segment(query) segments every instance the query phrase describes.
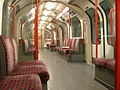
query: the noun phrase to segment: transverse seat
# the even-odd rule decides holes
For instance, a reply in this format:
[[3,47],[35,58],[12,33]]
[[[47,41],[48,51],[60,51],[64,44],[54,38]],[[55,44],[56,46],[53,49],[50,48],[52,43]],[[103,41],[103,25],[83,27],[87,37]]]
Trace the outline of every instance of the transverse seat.
[[6,69],[7,75],[20,75],[24,74],[22,75],[27,74],[39,74],[42,82],[47,82],[49,79],[49,74],[45,65],[38,65],[26,66],[22,66],[22,67],[16,64],[18,63],[14,61],[15,59],[13,48],[11,40],[9,37],[1,36],[0,37],[0,41],[2,41],[3,47],[5,52],[3,57],[5,57],[6,64],[7,66],[6,65],[7,71]]

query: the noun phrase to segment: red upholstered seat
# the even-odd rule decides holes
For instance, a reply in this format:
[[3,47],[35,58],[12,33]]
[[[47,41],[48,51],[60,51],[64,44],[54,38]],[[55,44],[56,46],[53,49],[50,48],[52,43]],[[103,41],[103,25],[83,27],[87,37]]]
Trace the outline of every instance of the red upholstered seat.
[[[43,82],[47,82],[47,81],[49,78],[49,74],[45,65],[43,63],[42,66],[39,62],[40,65],[35,65],[29,66],[31,65],[25,66],[23,66],[17,65],[17,54],[14,55],[14,52],[11,40],[9,37],[0,36],[0,38],[2,42],[4,47],[4,51],[6,52],[4,56],[2,56],[7,58],[5,58],[7,65],[6,63],[7,67],[6,65],[7,70],[6,71],[8,75],[18,75],[22,74],[20,75],[24,74],[22,75],[27,74],[39,74],[41,79]],[[16,56],[16,61],[15,59]],[[43,76],[44,74],[44,78]]]
[[49,79],[49,74],[46,67],[44,65],[38,66],[40,65],[36,65],[32,66],[26,66],[20,67],[22,66],[16,66],[12,72],[8,74],[11,75],[19,75],[32,74],[39,74],[40,77],[42,82],[47,82]]
[[22,75],[12,76],[8,76],[0,78],[0,90],[42,90],[42,87],[40,79],[38,75],[34,74],[30,74],[28,75]]
[[74,48],[75,44],[74,46],[76,39],[71,39],[70,41],[70,50],[69,47],[67,48],[62,48],[64,49],[60,50],[66,54],[70,53],[69,52],[69,50],[72,51],[75,47]]
[[103,58],[94,58],[93,61],[94,64],[100,66],[106,67],[107,62],[111,61],[113,59]]
[[22,61],[17,63],[17,65],[27,66],[31,65],[29,66],[34,65],[45,65],[45,63],[43,61],[39,60],[33,60],[29,61]]
[[25,66],[32,65],[45,65],[45,63],[41,60],[32,60],[20,62],[18,62],[18,51],[17,44],[14,38],[11,38],[12,43],[13,47],[13,51],[15,59],[15,65],[21,65]]
[[107,62],[106,67],[111,70],[115,71],[115,60],[110,60],[112,61]]
[[55,47],[56,50],[61,51],[63,46],[65,47],[69,47],[67,45],[69,41],[68,39],[64,39],[64,42],[62,47],[59,46]]

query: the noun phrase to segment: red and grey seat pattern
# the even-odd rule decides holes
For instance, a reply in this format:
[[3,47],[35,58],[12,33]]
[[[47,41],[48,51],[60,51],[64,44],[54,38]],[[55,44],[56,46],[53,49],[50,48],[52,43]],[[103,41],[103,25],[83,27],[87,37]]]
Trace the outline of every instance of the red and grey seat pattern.
[[[17,52],[14,52],[18,49],[14,50],[16,49],[13,49],[13,45],[10,38],[9,37],[1,36],[0,37],[0,41],[2,41],[4,50],[5,52],[3,56],[4,58],[5,56],[6,66],[7,70],[6,68],[7,75],[18,75],[33,74],[39,74],[42,82],[47,82],[49,79],[49,74],[45,65],[42,61],[38,60],[40,61],[35,61],[37,60],[33,61],[29,62],[29,63],[30,65],[26,65],[28,62],[25,62],[23,66],[21,67],[20,65],[23,63],[19,64],[20,63],[16,60],[18,60],[17,54],[14,54]],[[30,64],[34,64],[32,65]]]
[[115,69],[115,59],[102,58],[93,58],[93,62],[95,65],[104,67],[114,71]]
[[42,90],[42,88],[41,81],[38,75],[36,74],[27,74],[29,75],[24,75],[10,76],[0,77],[0,89],[3,90]]

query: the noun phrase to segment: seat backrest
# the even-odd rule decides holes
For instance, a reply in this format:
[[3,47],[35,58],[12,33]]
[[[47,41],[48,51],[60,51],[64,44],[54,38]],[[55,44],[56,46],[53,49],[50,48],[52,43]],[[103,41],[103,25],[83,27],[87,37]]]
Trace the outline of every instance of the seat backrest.
[[1,51],[0,58],[0,77],[5,76],[6,76],[6,60],[4,47],[0,38],[0,53]]
[[66,44],[66,40],[68,39],[64,39],[64,43],[63,46],[67,45]]
[[83,39],[76,39],[75,42],[75,47],[74,47],[76,51],[80,53],[81,54],[85,54],[85,44],[83,43]]
[[76,38],[75,43],[74,49],[78,49],[79,47],[79,40],[81,39],[77,39]]
[[5,60],[6,58],[6,69],[7,67],[6,71],[7,69],[7,74],[11,73],[13,70],[15,65],[14,60],[14,56],[12,43],[9,37],[1,36],[0,35],[0,40],[1,40],[4,47],[5,53],[5,58],[6,56]]
[[71,39],[67,39],[66,41],[66,45],[64,46],[69,46],[70,40]]
[[13,47],[13,52],[14,50],[13,54],[14,52],[14,57],[15,65],[17,65],[18,61],[18,47],[16,42],[14,38],[11,37],[10,39],[11,39]]
[[71,39],[70,46],[71,44],[71,49],[74,49],[75,44],[75,40],[77,39]]

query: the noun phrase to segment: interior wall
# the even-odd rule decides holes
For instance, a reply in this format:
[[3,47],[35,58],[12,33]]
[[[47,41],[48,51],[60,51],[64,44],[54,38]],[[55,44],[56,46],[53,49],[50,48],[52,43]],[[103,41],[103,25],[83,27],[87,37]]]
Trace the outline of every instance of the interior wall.
[[4,0],[0,0],[0,36],[2,33],[2,17],[3,5]]

